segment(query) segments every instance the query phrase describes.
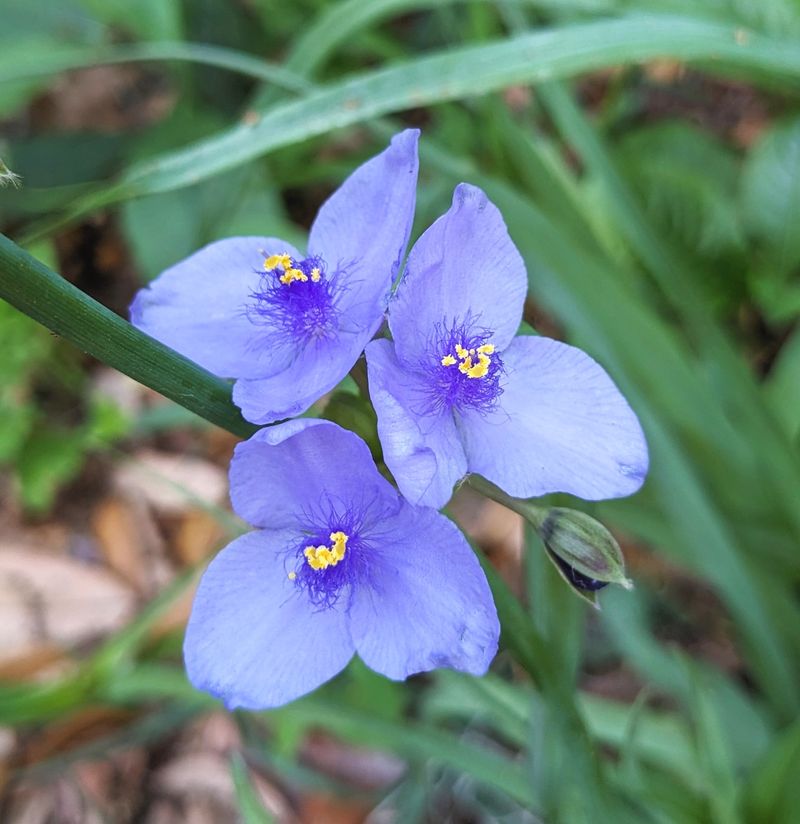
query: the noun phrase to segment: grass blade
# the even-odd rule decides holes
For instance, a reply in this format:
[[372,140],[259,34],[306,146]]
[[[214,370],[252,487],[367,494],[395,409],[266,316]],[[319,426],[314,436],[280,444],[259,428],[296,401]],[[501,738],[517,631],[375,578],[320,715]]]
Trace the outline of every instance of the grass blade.
[[231,385],[145,334],[69,283],[4,236],[0,234],[0,297],[82,350],[232,433],[244,437],[251,435],[257,428],[245,421],[231,401]]
[[632,16],[532,32],[512,39],[449,50],[348,79],[310,93],[305,98],[276,105],[257,122],[240,124],[186,148],[130,167],[117,184],[77,201],[56,224],[48,224],[33,233],[36,237],[103,206],[133,197],[187,186],[247,162],[276,149],[393,112],[479,95],[520,83],[534,83],[557,77],[569,77],[596,69],[666,57],[689,61],[707,61],[719,69],[748,68],[766,73],[797,88],[800,84],[800,47],[795,43],[753,34],[743,41],[730,26],[674,16]]

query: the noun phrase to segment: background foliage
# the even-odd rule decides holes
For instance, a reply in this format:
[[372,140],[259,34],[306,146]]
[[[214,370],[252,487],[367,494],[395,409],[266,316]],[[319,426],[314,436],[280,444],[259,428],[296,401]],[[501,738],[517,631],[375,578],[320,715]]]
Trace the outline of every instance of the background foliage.
[[[397,686],[356,665],[318,693],[276,712],[236,715],[240,738],[229,765],[242,819],[271,819],[253,782],[266,775],[288,799],[322,791],[405,821],[790,822],[800,820],[800,552],[800,2],[796,0],[337,0],[140,0],[136,2],[0,0],[0,158],[23,182],[0,189],[0,226],[29,252],[121,315],[137,285],[206,242],[235,234],[277,235],[299,245],[320,199],[403,122],[423,127],[417,233],[446,209],[453,186],[464,179],[484,187],[501,209],[531,275],[526,321],[585,348],[606,366],[640,415],[651,447],[651,476],[636,498],[589,507],[622,539],[637,588],[604,590],[599,614],[568,593],[530,530],[517,592],[487,561],[504,627],[503,652],[485,680],[444,671]],[[112,463],[147,439],[206,431],[201,421],[173,406],[152,407],[131,416],[91,390],[94,365],[4,302],[0,305],[0,462],[8,471],[3,493],[28,519],[58,517],[57,495],[98,460]],[[211,706],[181,674],[179,628],[154,637],[152,629],[191,582],[188,572],[169,585],[118,633],[71,657],[71,665],[31,681],[11,678],[0,687],[0,722],[25,737],[99,707],[126,711],[113,731],[40,758],[11,753],[8,786],[41,782],[97,755],[166,740]],[[346,742],[395,753],[408,769],[380,788],[358,788],[302,761],[303,741],[320,729]],[[118,63],[129,73],[104,110],[91,108],[90,74],[63,71]],[[92,353],[123,322],[87,312],[81,330],[58,329]],[[327,414],[351,423],[360,407],[340,394]],[[134,339],[113,365],[142,376]],[[212,507],[222,542],[239,528],[224,511]],[[190,408],[226,425],[211,408],[202,392]],[[598,675],[619,674],[623,688],[600,690]],[[18,253],[9,245],[0,264],[8,276]],[[94,74],[101,87],[120,75]]]

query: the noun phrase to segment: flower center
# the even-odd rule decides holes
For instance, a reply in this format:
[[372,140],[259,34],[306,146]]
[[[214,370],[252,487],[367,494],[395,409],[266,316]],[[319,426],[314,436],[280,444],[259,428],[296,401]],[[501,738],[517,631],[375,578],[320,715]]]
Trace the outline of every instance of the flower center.
[[[488,374],[491,364],[490,356],[495,350],[494,344],[483,344],[475,348],[467,349],[457,342],[455,348],[456,356],[448,352],[441,360],[441,365],[447,367],[454,366],[457,362],[456,357],[460,360],[458,371],[471,379],[482,378]],[[474,362],[472,357],[476,358]]]
[[347,501],[340,500],[333,494],[324,494],[320,500],[304,511],[296,540],[285,548],[285,568],[287,577],[298,593],[308,597],[311,603],[322,608],[332,607],[342,597],[347,598],[360,585],[371,580],[373,572],[373,553],[386,537],[378,526],[396,514],[399,504],[395,496],[384,497],[383,493],[367,487]]
[[302,346],[312,341],[334,336],[338,328],[339,312],[336,305],[336,292],[333,282],[327,278],[324,262],[318,257],[295,259],[286,252],[265,257],[263,264],[264,272],[259,290],[251,294],[254,301],[248,308],[248,316],[253,323],[271,327],[271,332],[263,344],[275,348]]
[[309,566],[315,570],[323,570],[336,565],[344,559],[347,543],[349,536],[340,530],[330,534],[331,545],[306,546],[303,553]]
[[492,331],[479,325],[479,318],[469,313],[465,318],[437,324],[428,343],[426,360],[419,365],[427,373],[427,389],[421,413],[428,414],[454,409],[488,412],[495,408],[497,399],[502,392],[500,381],[504,371],[501,357],[496,352],[496,345],[491,343]]

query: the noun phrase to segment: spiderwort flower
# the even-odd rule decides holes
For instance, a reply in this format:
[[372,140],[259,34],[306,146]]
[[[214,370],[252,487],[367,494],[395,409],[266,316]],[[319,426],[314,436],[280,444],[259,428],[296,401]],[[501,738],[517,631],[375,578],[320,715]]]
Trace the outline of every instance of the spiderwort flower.
[[263,430],[237,446],[231,466],[231,497],[235,511],[258,529],[233,541],[213,560],[200,583],[186,633],[184,652],[188,675],[193,685],[223,699],[228,707],[263,708],[281,705],[313,690],[343,669],[355,652],[374,670],[396,680],[442,666],[478,675],[486,671],[497,649],[499,625],[488,583],[474,555],[456,526],[433,509],[411,507],[376,470],[366,444],[355,434],[320,419],[298,419]]
[[647,446],[636,416],[604,370],[581,350],[544,337],[514,336],[520,324],[527,281],[524,264],[508,233],[499,211],[478,188],[462,183],[455,190],[451,209],[423,234],[409,255],[406,272],[389,307],[389,326],[394,340],[373,340],[366,349],[371,399],[378,415],[378,431],[386,463],[404,496],[412,503],[440,507],[449,500],[454,484],[468,472],[480,474],[514,497],[525,498],[561,491],[592,500],[625,496],[640,488],[648,468]]
[[261,237],[234,237],[212,243],[166,271],[136,296],[129,314],[134,325],[223,378],[236,378],[233,399],[247,419],[260,425],[301,413],[345,376],[381,324],[388,294],[405,252],[413,217],[418,166],[417,149],[419,130],[407,130],[395,136],[387,150],[360,166],[322,206],[310,230],[306,255],[280,239]]

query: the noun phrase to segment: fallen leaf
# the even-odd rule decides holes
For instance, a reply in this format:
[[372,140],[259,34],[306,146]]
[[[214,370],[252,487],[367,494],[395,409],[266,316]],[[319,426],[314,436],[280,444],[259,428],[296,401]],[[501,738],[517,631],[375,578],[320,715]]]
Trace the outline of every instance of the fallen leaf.
[[154,594],[158,587],[153,574],[155,557],[163,557],[160,537],[147,507],[118,497],[110,497],[98,504],[92,515],[92,529],[107,565],[142,595]]
[[203,510],[195,510],[187,513],[181,522],[173,539],[173,547],[179,559],[183,565],[192,566],[206,560],[216,550],[220,548],[228,532],[221,525],[218,520]]
[[221,468],[205,460],[188,456],[162,453],[143,449],[131,459],[121,464],[116,473],[116,482],[123,493],[139,495],[160,513],[171,515],[181,514],[200,505],[216,506],[225,503],[227,496],[227,476]]
[[0,663],[16,659],[45,644],[71,647],[109,633],[121,627],[133,614],[135,601],[132,591],[106,570],[71,559],[43,553],[30,545],[0,546]]

